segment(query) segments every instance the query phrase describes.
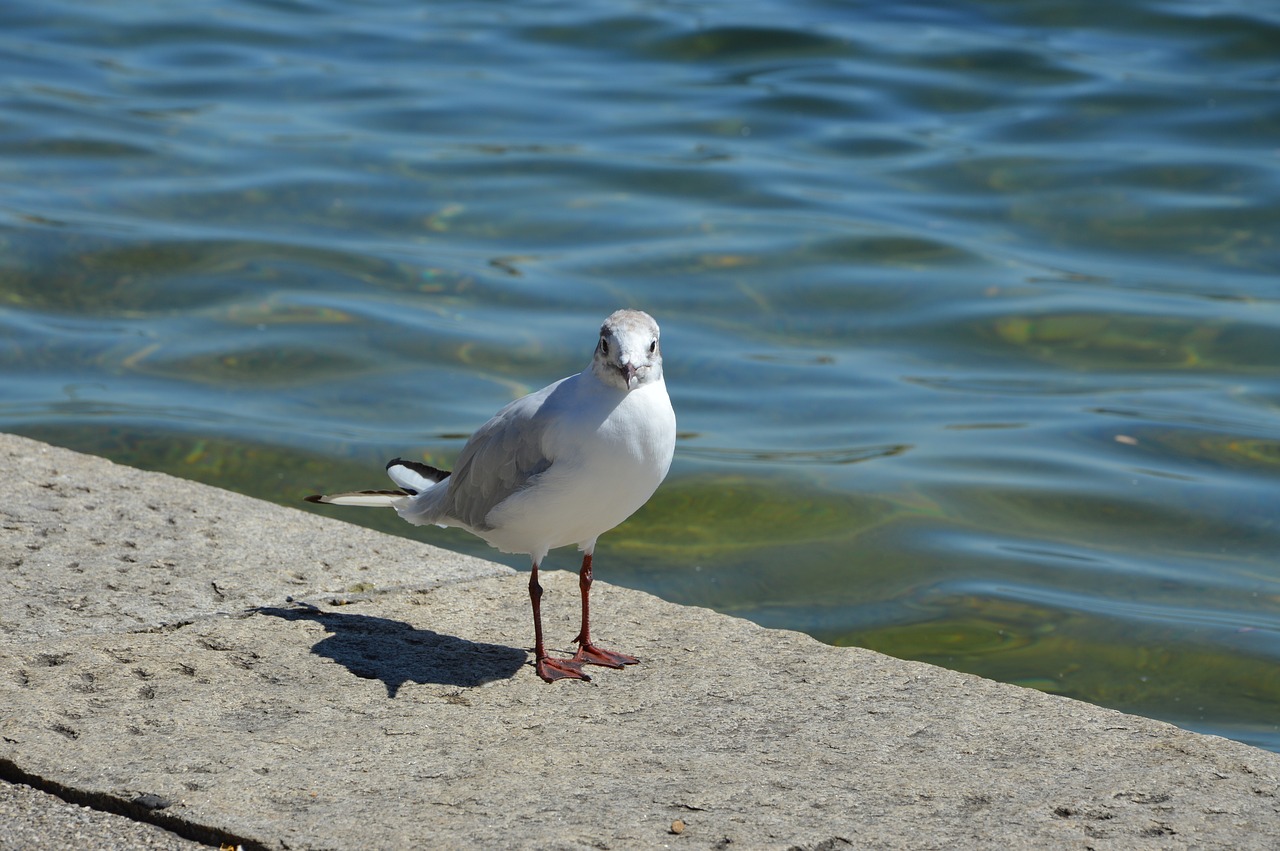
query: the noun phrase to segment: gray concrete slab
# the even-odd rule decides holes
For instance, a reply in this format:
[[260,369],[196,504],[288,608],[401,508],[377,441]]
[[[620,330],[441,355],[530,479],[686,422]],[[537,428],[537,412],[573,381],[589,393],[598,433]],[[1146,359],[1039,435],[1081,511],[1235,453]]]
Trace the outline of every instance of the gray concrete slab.
[[0,586],[11,605],[0,609],[0,643],[91,633],[111,633],[173,624],[219,612],[232,612],[268,602],[279,603],[287,596],[355,596],[402,587],[418,588],[485,575],[512,574],[506,567],[162,474],[150,474],[12,435],[0,435],[0,472],[5,482],[5,498],[0,504]]
[[[598,669],[594,682],[543,684],[528,665],[529,623],[524,575],[422,545],[15,438],[0,435],[0,468],[9,487],[0,555],[0,773],[209,842],[268,848],[526,847],[531,848],[1280,848],[1280,755],[1066,699],[778,631],[597,581],[597,638],[644,661],[623,671]],[[550,570],[544,607],[551,644],[567,646],[576,628],[576,576]]]
[[151,851],[201,851],[206,845],[182,838],[151,824],[72,803],[25,785],[0,781],[0,849],[39,851],[79,851],[90,848],[147,849]]

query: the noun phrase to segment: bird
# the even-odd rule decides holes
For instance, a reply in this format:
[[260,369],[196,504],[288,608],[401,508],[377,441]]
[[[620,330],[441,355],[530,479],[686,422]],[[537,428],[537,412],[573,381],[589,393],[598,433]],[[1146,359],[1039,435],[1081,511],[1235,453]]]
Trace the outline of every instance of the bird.
[[[590,618],[593,555],[599,536],[622,523],[650,499],[669,471],[676,443],[676,418],[665,384],[659,325],[648,313],[622,308],[604,319],[588,368],[507,404],[470,436],[450,472],[420,462],[394,458],[385,467],[396,489],[307,496],[306,501],[321,504],[390,507],[411,524],[463,528],[502,552],[526,554],[532,561],[529,590],[534,626],[534,667],[543,681],[592,679],[582,670],[587,664],[619,669],[641,661],[634,656],[602,648],[592,641]],[[550,550],[575,544],[583,554],[579,575],[581,619],[573,658],[552,657],[546,650],[542,626],[539,569]]]

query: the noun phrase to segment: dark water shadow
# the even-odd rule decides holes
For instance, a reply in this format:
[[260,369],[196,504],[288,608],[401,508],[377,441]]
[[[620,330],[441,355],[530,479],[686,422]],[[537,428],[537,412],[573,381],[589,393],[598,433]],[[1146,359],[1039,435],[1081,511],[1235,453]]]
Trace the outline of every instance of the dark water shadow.
[[405,682],[473,687],[497,680],[510,678],[526,664],[527,656],[524,650],[499,645],[476,643],[460,638],[414,627],[410,624],[385,618],[351,613],[325,611],[307,604],[296,604],[288,608],[258,607],[256,613],[291,621],[308,620],[321,624],[331,635],[312,646],[312,653],[334,660],[358,677],[383,681],[391,699]]

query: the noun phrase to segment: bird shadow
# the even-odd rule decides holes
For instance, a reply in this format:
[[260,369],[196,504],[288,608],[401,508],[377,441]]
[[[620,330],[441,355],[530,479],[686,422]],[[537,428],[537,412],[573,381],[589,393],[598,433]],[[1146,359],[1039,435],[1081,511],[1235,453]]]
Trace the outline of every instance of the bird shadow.
[[380,680],[385,686],[389,698],[395,698],[401,686],[407,682],[473,687],[497,680],[510,678],[526,664],[526,651],[506,646],[479,643],[414,627],[408,623],[375,616],[325,611],[306,603],[296,603],[289,607],[257,607],[255,613],[291,621],[309,620],[320,624],[332,634],[313,645],[312,652],[341,664],[357,677]]

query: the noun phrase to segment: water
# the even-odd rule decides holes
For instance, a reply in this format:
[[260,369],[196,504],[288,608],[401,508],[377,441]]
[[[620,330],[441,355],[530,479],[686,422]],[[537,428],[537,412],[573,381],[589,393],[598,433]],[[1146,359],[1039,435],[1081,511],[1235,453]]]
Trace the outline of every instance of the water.
[[[601,540],[599,577],[783,627],[1114,706],[1280,751],[1280,311],[1276,286],[1280,257],[1280,12],[1265,2],[1004,2],[861,4],[840,2],[348,3],[279,0],[170,3],[19,0],[0,8],[0,428],[292,504],[320,488],[379,486],[381,461],[398,453],[447,465],[473,428],[508,399],[586,365],[598,320],[618,306],[641,306],[659,317],[681,434],[673,476],[641,514]],[[501,557],[460,533],[411,529],[382,514],[340,516],[486,556]]]

